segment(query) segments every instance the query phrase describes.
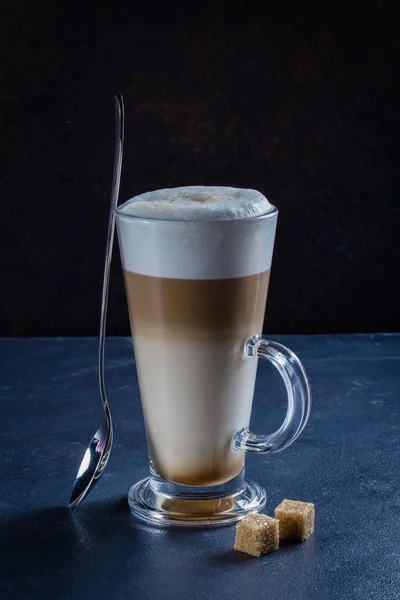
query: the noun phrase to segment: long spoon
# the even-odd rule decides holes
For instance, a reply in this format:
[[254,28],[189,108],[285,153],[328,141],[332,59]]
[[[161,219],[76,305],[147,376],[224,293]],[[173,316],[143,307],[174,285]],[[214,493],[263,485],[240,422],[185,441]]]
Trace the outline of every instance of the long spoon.
[[82,459],[72,490],[69,506],[72,510],[81,503],[86,496],[93,488],[105,469],[111,452],[113,440],[113,427],[111,415],[105,389],[104,367],[104,359],[105,337],[110,274],[116,215],[120,185],[123,150],[124,132],[124,108],[122,95],[116,94],[115,99],[116,132],[113,176],[106,249],[101,308],[98,364],[99,362],[99,391],[105,413],[105,419],[103,423],[94,435]]

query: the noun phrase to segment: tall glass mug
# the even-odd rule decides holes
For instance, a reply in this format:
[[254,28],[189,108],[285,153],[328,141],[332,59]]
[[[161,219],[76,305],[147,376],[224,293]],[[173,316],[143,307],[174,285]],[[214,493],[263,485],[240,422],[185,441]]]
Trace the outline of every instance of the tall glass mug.
[[[150,476],[132,486],[128,498],[131,511],[152,523],[193,526],[227,524],[260,510],[265,503],[265,491],[256,483],[244,479],[245,452],[277,452],[289,446],[300,434],[308,419],[311,401],[309,384],[302,364],[293,352],[281,345],[261,338],[278,213],[276,208],[268,204],[267,213],[256,216],[239,216],[206,209],[207,189],[211,195],[218,189],[237,194],[234,188],[180,188],[182,194],[199,203],[190,221],[191,210],[178,212],[151,202],[144,209],[141,202],[128,201],[117,209],[117,227],[150,460]],[[258,358],[268,360],[276,367],[286,386],[288,405],[286,417],[281,427],[270,435],[250,433],[249,428]]]

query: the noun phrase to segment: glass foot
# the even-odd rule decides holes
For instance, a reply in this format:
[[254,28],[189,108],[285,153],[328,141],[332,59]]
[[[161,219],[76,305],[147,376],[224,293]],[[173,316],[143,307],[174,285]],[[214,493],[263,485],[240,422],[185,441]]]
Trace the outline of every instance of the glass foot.
[[249,514],[257,513],[265,506],[266,494],[264,489],[254,482],[244,480],[240,489],[226,495],[220,493],[215,495],[203,487],[201,491],[167,493],[163,493],[155,489],[150,478],[146,478],[133,485],[128,494],[128,502],[132,513],[150,523],[163,526],[200,527],[220,526],[234,523]]

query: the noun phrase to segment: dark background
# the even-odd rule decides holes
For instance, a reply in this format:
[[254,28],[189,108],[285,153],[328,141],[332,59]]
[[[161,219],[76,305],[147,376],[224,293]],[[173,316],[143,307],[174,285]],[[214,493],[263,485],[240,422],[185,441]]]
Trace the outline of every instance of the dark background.
[[[263,9],[250,2],[206,3],[199,6],[126,2],[103,7],[97,2],[15,0],[2,5],[2,55],[5,59],[2,93],[5,116],[1,133],[5,152],[1,213],[1,276],[0,335],[97,335],[113,155],[113,92],[124,93],[126,112],[126,145],[121,200],[154,188],[195,184],[218,184],[257,188],[281,210],[268,305],[268,332],[294,333],[400,331],[399,306],[399,172],[395,156],[398,137],[399,101],[396,87],[399,31],[397,13],[389,2],[370,2],[355,10],[350,3],[269,3]],[[114,259],[108,333],[128,334],[128,321],[118,255]]]

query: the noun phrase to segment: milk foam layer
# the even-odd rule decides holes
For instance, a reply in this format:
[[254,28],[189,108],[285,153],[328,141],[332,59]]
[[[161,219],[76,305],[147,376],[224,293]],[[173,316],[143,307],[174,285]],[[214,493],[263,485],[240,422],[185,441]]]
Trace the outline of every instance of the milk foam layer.
[[[152,192],[134,198],[118,208],[117,225],[123,268],[131,272],[150,276],[183,279],[210,279],[243,277],[267,271],[271,265],[277,219],[277,210],[260,193],[253,190],[240,190],[233,188],[190,187]],[[184,220],[182,215],[190,213],[190,220]],[[195,197],[203,199],[195,201],[187,199]],[[167,202],[164,198],[176,198]],[[149,219],[151,210],[153,219]],[[176,218],[179,211],[180,219]]]
[[266,214],[274,208],[261,193],[255,190],[226,187],[192,186],[157,190],[139,195],[127,201],[120,209],[124,214],[144,218],[179,220],[187,221],[194,220],[206,221],[213,220],[225,220],[251,218]]

